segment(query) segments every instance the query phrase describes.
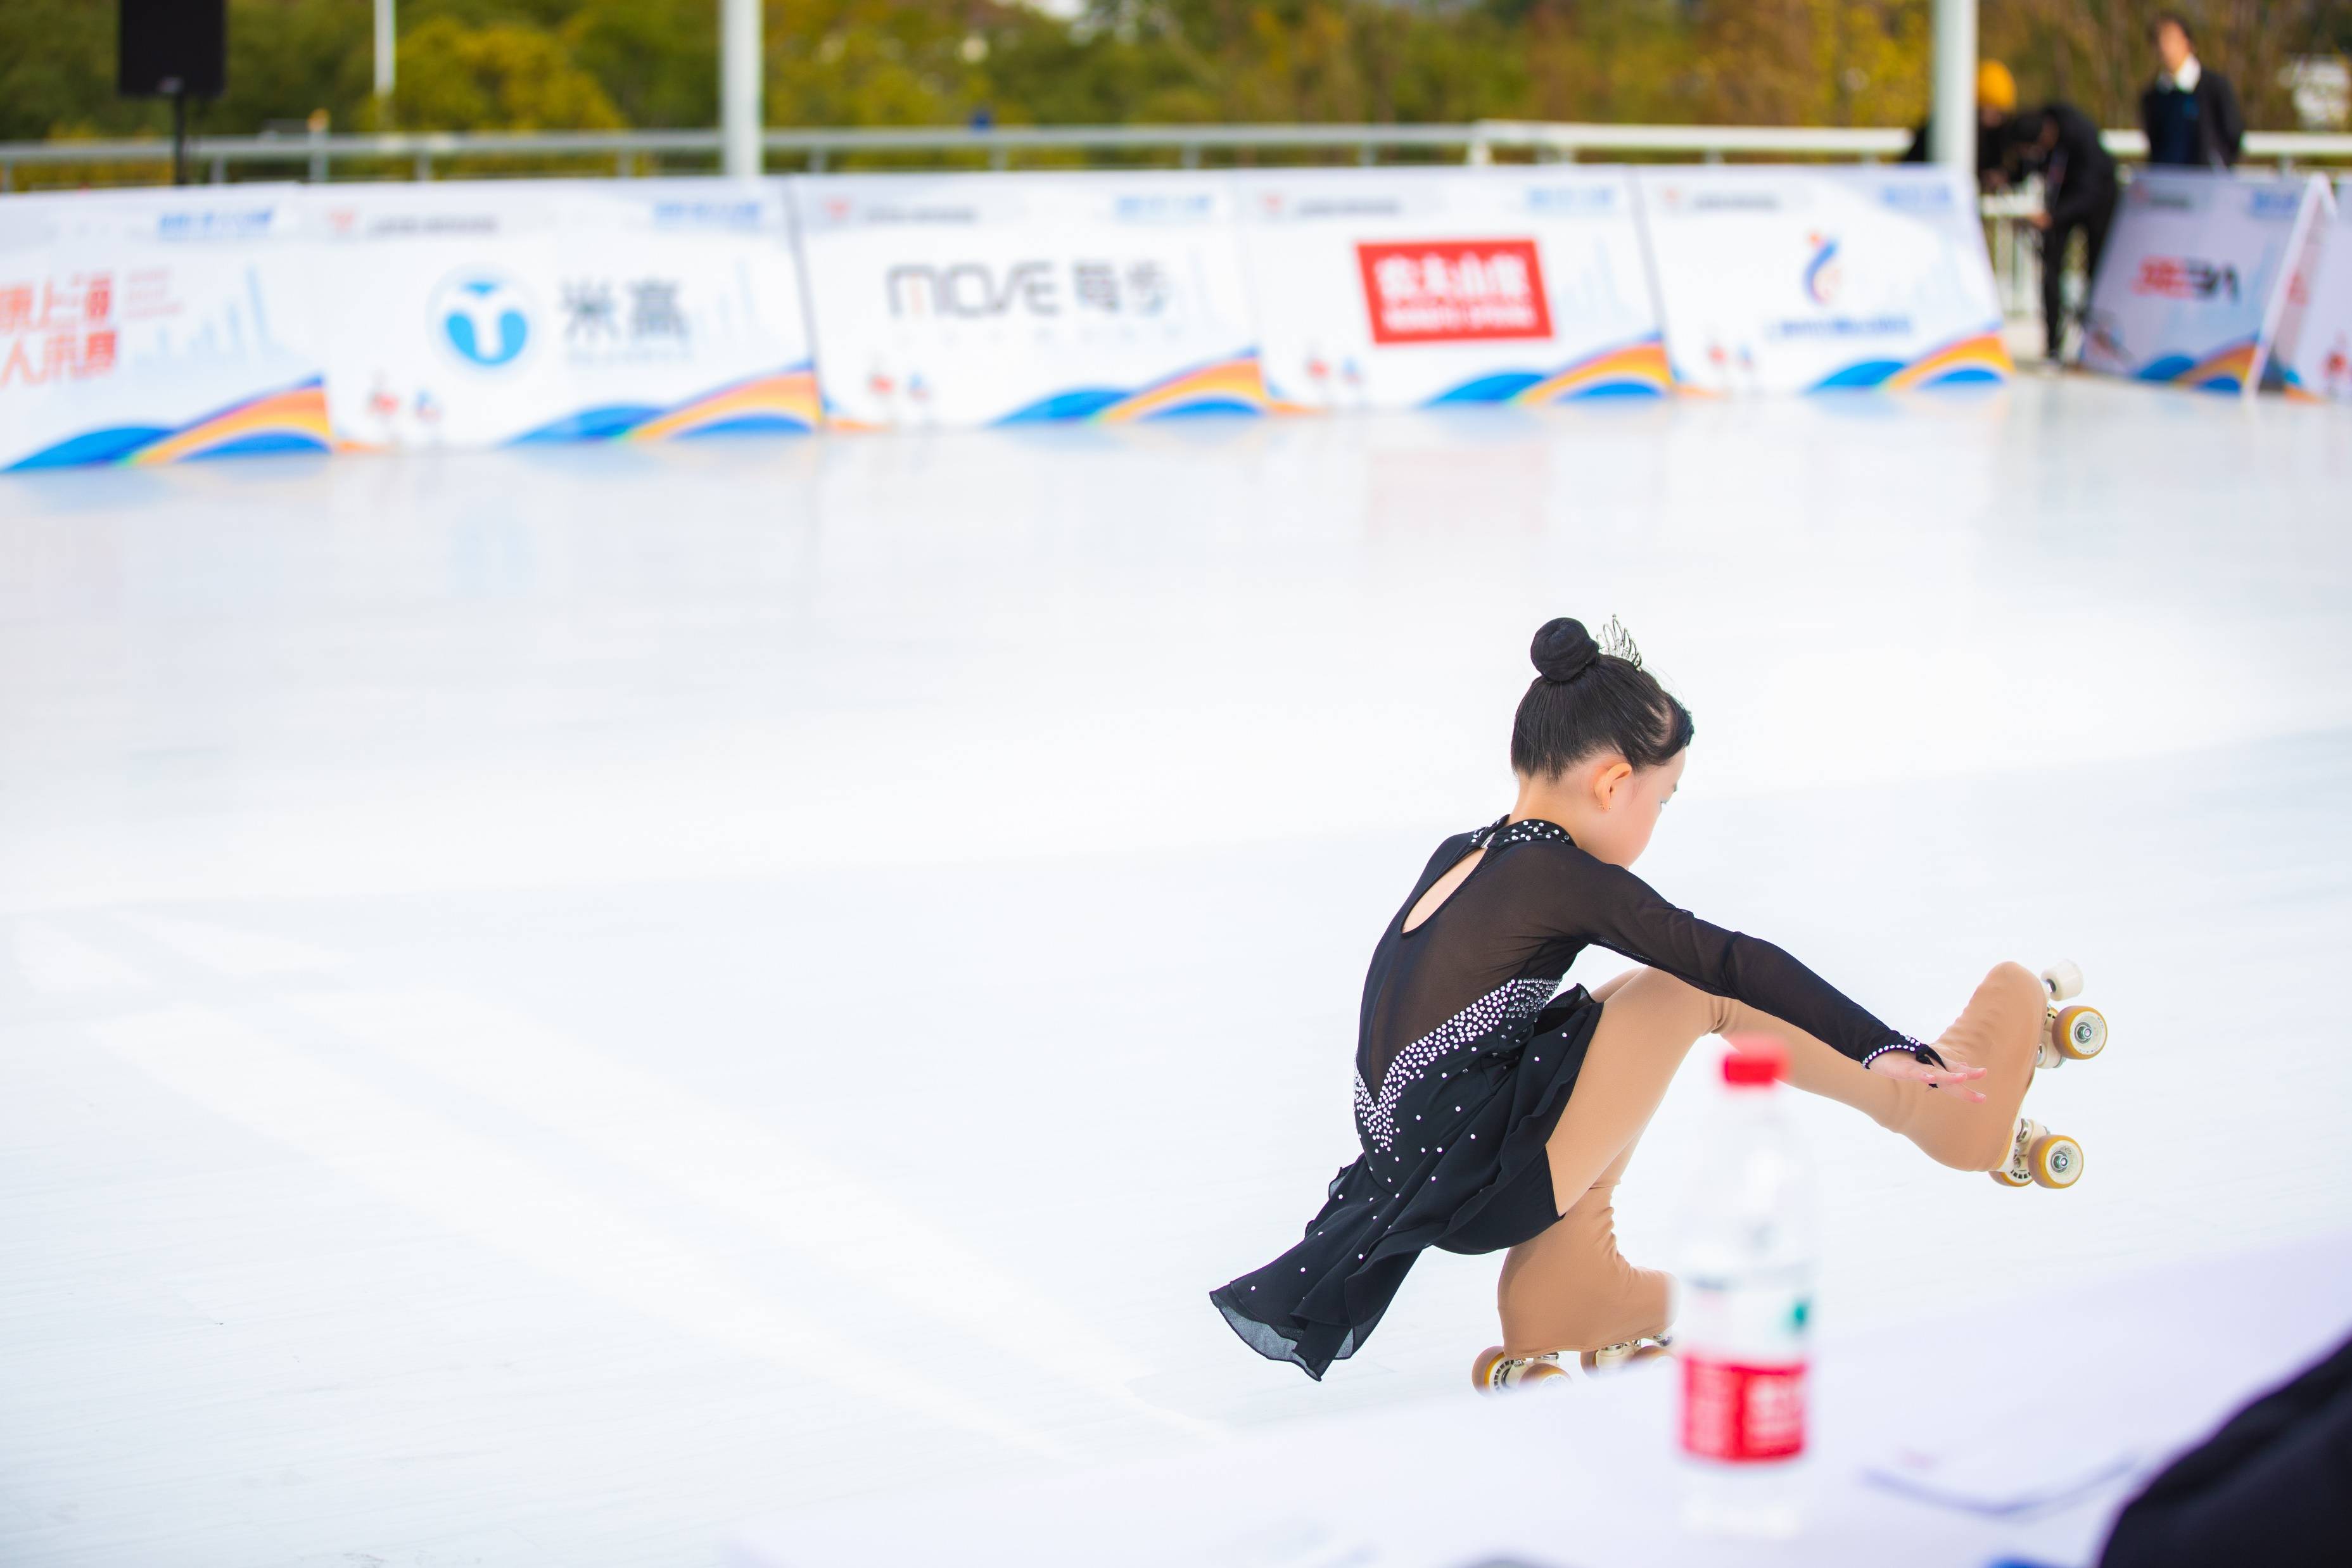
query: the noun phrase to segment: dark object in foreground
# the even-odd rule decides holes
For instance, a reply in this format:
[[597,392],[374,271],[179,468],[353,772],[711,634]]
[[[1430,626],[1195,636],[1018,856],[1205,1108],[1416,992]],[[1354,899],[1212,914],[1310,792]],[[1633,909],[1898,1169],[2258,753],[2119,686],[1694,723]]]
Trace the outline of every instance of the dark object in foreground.
[[2235,1414],[2214,1436],[2168,1466],[2120,1513],[2103,1552],[2099,1568],[2179,1568],[2227,1563],[2262,1563],[2267,1568],[2340,1568],[2352,1550],[2352,1339],[2320,1362]]

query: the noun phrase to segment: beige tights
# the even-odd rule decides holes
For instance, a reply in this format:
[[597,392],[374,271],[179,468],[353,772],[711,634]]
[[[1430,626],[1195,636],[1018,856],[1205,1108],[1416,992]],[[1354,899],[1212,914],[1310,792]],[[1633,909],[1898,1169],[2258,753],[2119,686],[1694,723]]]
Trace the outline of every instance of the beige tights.
[[1616,1250],[1612,1196],[1637,1143],[1692,1044],[1709,1034],[1753,1033],[1780,1040],[1789,1053],[1789,1082],[1848,1105],[1916,1142],[1932,1157],[1962,1169],[1990,1169],[2005,1157],[2018,1104],[2031,1076],[2044,999],[2041,983],[2017,965],[2001,965],[1987,977],[1960,1018],[1938,1040],[1987,1071],[1984,1102],[1867,1071],[1822,1040],[1780,1019],[1646,967],[1618,977],[1592,992],[1603,1008],[1574,1090],[1547,1145],[1559,1221],[1507,1254],[1497,1288],[1506,1354],[1595,1349],[1663,1333],[1673,1320],[1672,1281],[1664,1272],[1631,1267]]

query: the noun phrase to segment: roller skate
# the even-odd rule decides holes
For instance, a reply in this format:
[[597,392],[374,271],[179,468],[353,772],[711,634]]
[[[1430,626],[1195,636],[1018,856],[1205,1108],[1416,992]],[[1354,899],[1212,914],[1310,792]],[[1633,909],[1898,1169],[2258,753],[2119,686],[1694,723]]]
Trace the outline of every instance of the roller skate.
[[2082,1005],[2062,1008],[2055,1005],[2081,994],[2084,979],[2078,965],[2063,961],[2042,971],[2041,978],[2050,998],[2036,1061],[2037,1069],[2056,1069],[2068,1061],[2086,1061],[2100,1054],[2107,1041],[2107,1022],[2095,1009]]
[[1997,965],[1976,988],[1959,1017],[1933,1043],[1942,1058],[1984,1070],[1965,1092],[1945,1092],[1916,1081],[1891,1080],[1874,1093],[1882,1107],[1873,1112],[1884,1125],[1906,1136],[1935,1161],[1958,1170],[1982,1172],[2000,1169],[2009,1163],[2014,1129],[2048,1027],[2049,987],[2019,964]]
[[[2083,983],[2081,969],[2071,962],[2061,962],[2044,970],[2041,977],[2048,998],[2035,1062],[2036,1070],[2053,1070],[2071,1061],[2087,1061],[2102,1053],[2107,1041],[2108,1029],[2103,1015],[2088,1006],[2059,1007],[2081,993]],[[2039,1122],[2021,1115],[2017,1120],[2007,1160],[1990,1173],[1997,1182],[2011,1188],[2036,1185],[2057,1190],[2071,1186],[2079,1179],[2084,1165],[2081,1145],[2070,1136],[2052,1134]]]
[[1562,1387],[1671,1353],[1672,1335],[1659,1335],[1587,1351],[1558,1350],[1520,1357],[1507,1357],[1502,1346],[1490,1346],[1474,1361],[1473,1385],[1482,1394],[1496,1394],[1517,1388],[1542,1386]]

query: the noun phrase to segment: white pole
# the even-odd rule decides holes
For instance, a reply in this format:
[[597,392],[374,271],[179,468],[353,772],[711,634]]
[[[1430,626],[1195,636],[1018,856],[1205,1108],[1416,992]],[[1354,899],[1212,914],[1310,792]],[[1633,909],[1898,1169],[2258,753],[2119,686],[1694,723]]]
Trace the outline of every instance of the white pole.
[[395,74],[395,48],[394,0],[373,0],[373,91],[378,98],[389,98],[394,91]]
[[1975,188],[1978,112],[1975,100],[1975,80],[1978,66],[1978,0],[1934,0],[1931,130],[1931,153],[1936,161],[1957,172],[1969,189]]
[[761,173],[761,103],[762,78],[761,0],[721,0],[721,73],[723,169],[730,178],[752,178]]

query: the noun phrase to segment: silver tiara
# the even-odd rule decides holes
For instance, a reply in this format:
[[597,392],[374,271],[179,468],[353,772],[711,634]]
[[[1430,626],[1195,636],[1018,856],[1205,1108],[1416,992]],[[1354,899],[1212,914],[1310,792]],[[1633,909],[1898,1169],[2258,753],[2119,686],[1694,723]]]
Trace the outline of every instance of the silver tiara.
[[1642,667],[1642,659],[1638,647],[1617,616],[1613,615],[1601,632],[1597,640],[1603,653],[1624,661],[1638,669]]

